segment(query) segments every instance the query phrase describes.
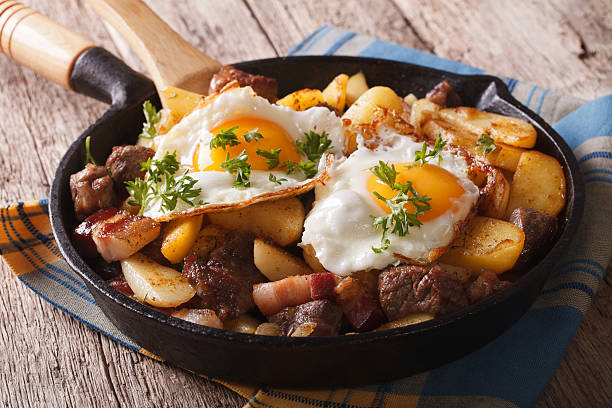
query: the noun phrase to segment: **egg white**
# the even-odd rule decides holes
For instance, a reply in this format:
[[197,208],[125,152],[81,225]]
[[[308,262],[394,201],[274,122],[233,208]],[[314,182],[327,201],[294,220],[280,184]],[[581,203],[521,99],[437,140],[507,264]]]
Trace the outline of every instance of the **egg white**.
[[455,201],[456,211],[449,210],[435,219],[424,222],[421,227],[410,227],[409,234],[403,237],[393,234],[389,235],[391,246],[381,253],[375,253],[371,247],[380,247],[382,232],[372,226],[372,216],[380,216],[385,214],[367,188],[367,181],[371,174],[369,168],[378,165],[380,160],[391,163],[404,163],[413,161],[417,150],[422,150],[422,143],[417,143],[408,137],[399,135],[387,129],[382,137],[390,146],[381,145],[372,151],[362,145],[346,159],[336,162],[330,173],[330,180],[315,189],[316,198],[314,206],[306,218],[302,240],[302,245],[312,245],[318,259],[326,269],[336,274],[345,276],[357,271],[384,268],[389,265],[399,263],[400,259],[392,254],[396,253],[419,262],[426,263],[431,250],[449,245],[456,233],[455,226],[466,218],[478,199],[479,193],[478,187],[468,178],[468,165],[463,157],[454,155],[449,150],[443,150],[440,154],[443,160],[439,165],[437,160],[431,160],[429,164],[438,165],[456,176],[465,193]]
[[[209,104],[195,110],[186,116],[166,134],[158,138],[154,160],[159,160],[167,153],[175,152],[181,167],[177,176],[187,170],[190,176],[197,181],[194,188],[201,188],[201,194],[193,199],[194,203],[204,202],[206,206],[192,206],[179,200],[176,208],[169,212],[161,209],[161,200],[153,200],[143,214],[159,220],[169,219],[203,208],[222,209],[226,206],[234,207],[288,194],[295,195],[295,191],[301,188],[312,187],[321,177],[330,161],[326,158],[320,160],[317,175],[311,179],[305,179],[299,171],[289,175],[284,171],[252,170],[250,178],[251,188],[233,188],[234,176],[227,172],[215,171],[194,171],[193,158],[196,147],[200,146],[198,166],[201,170],[211,164],[209,143],[214,136],[210,131],[227,120],[242,116],[257,117],[271,121],[284,128],[294,141],[306,139],[304,134],[312,130],[318,133],[326,131],[333,147],[329,152],[339,158],[342,154],[343,129],[341,119],[325,107],[314,107],[304,111],[294,111],[287,107],[271,104],[264,98],[257,96],[250,87],[230,89],[215,97]],[[288,180],[279,185],[267,180],[271,172],[279,179],[284,178]]]

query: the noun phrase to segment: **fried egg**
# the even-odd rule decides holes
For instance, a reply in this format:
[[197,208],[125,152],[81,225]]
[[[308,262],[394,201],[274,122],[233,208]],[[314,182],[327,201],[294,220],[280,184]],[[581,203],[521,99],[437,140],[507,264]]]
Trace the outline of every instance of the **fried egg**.
[[[315,203],[305,222],[301,245],[311,245],[320,263],[328,270],[336,274],[345,276],[357,271],[385,268],[402,260],[425,265],[435,260],[452,241],[461,226],[476,205],[479,195],[479,189],[468,177],[469,167],[464,157],[445,149],[440,153],[441,163],[437,157],[422,166],[413,164],[416,152],[422,150],[422,143],[418,143],[389,129],[381,129],[379,136],[386,142],[373,150],[362,145],[346,159],[336,162],[330,172],[330,180],[315,190]],[[372,249],[381,247],[382,230],[373,227],[373,218],[391,213],[386,203],[375,196],[373,191],[388,199],[393,198],[397,193],[381,181],[369,169],[378,165],[380,161],[394,166],[398,174],[396,181],[404,183],[409,180],[418,194],[431,197],[431,209],[418,216],[421,226],[411,226],[406,236],[389,233],[390,247],[377,253]],[[408,213],[414,212],[414,208],[410,202],[406,207]]]
[[[158,138],[154,160],[159,160],[167,153],[176,152],[176,157],[180,164],[180,169],[176,176],[187,170],[189,176],[196,180],[195,188],[201,188],[200,195],[193,199],[194,207],[180,200],[173,211],[164,211],[159,200],[152,200],[143,213],[159,221],[169,220],[181,216],[240,207],[264,200],[293,196],[308,191],[327,177],[327,170],[333,159],[333,155],[341,156],[343,132],[341,120],[327,108],[317,107],[298,112],[286,107],[271,104],[265,99],[256,95],[250,87],[229,89],[217,95],[207,103],[188,114],[166,134]],[[268,159],[258,154],[258,150],[281,149],[278,158],[280,163],[287,161],[295,163],[309,160],[297,150],[296,141],[302,142],[309,131],[319,133],[326,132],[332,147],[315,165],[317,169],[316,176],[307,179],[299,170],[288,175],[287,169],[278,167],[269,171]],[[222,168],[224,162],[240,155],[244,151],[248,157],[247,161],[251,166],[250,187],[234,187],[235,176]],[[239,145],[211,148],[211,141],[218,133],[232,129],[236,135]],[[261,135],[259,139],[245,138],[245,133],[255,131]],[[269,180],[271,172],[277,180],[285,179],[278,183]]]

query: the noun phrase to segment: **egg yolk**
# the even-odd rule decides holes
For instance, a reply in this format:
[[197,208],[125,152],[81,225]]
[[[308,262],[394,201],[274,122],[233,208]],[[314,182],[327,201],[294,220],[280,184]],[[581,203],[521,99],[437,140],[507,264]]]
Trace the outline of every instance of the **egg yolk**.
[[[431,209],[417,217],[422,222],[435,219],[449,210],[455,212],[458,208],[458,204],[453,201],[460,197],[465,193],[465,189],[459,184],[457,177],[448,171],[436,165],[426,164],[421,167],[418,165],[408,168],[413,163],[402,163],[394,165],[397,172],[396,182],[405,183],[409,180],[418,194],[427,196],[432,198],[429,202]],[[387,199],[391,199],[397,195],[398,191],[392,189],[380,180],[372,173],[367,180],[367,189],[384,212],[391,213],[390,208],[382,201],[371,192],[375,191]],[[404,205],[408,212],[414,212],[415,206],[411,203]]]
[[[257,117],[238,117],[224,122],[209,131],[214,135],[219,133],[223,130],[227,130],[238,125],[238,127],[234,132],[238,138],[239,144],[233,146],[217,147],[210,152],[211,164],[200,170],[207,171],[225,171],[221,168],[221,164],[226,161],[226,156],[229,151],[229,158],[237,157],[244,149],[248,157],[248,162],[251,166],[251,170],[268,170],[269,166],[266,162],[266,158],[257,154],[258,149],[269,151],[272,149],[281,149],[279,156],[279,162],[281,163],[287,160],[294,162],[299,162],[301,158],[293,139],[284,128],[271,121]],[[244,138],[244,133],[255,130],[263,136],[258,140],[253,139],[248,143]],[[198,144],[193,156],[193,164],[195,171],[200,171],[199,166],[198,167],[200,146]]]

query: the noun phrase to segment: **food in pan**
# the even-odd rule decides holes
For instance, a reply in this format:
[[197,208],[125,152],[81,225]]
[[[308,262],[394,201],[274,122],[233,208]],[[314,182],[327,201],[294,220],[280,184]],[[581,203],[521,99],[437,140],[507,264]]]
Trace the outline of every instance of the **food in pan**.
[[88,154],[85,168],[71,177],[70,184],[77,222],[72,239],[82,255],[116,289],[167,314],[202,325],[251,334],[300,337],[334,335],[395,328],[426,321],[466,307],[510,286],[537,261],[557,237],[557,216],[565,204],[565,181],[561,165],[553,158],[533,149],[538,133],[528,122],[462,106],[461,98],[445,80],[420,99],[412,94],[402,97],[386,86],[369,87],[364,73],[336,75],[324,89],[300,89],[278,99],[276,80],[225,67],[212,80],[210,95],[204,96],[171,87],[161,91],[166,108],[159,112],[148,102],[144,103],[145,122],[136,146],[116,146],[103,166],[95,164]]

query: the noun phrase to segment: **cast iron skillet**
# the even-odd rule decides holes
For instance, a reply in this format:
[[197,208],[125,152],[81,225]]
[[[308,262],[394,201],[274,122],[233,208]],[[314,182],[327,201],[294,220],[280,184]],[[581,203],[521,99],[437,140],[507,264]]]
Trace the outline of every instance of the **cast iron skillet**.
[[318,56],[275,58],[233,64],[239,69],[276,78],[279,84],[279,96],[300,88],[321,88],[337,74],[363,71],[370,85],[387,85],[401,95],[411,92],[419,97],[443,79],[447,79],[462,98],[465,105],[524,119],[533,124],[538,132],[537,149],[556,158],[563,166],[567,183],[567,200],[565,210],[559,215],[560,233],[554,247],[525,275],[511,287],[479,303],[440,318],[403,328],[353,335],[313,338],[294,338],[247,335],[198,325],[165,315],[126,296],[110,287],[77,252],[70,239],[70,232],[77,223],[69,190],[69,175],[82,169],[85,157],[84,138],[91,136],[92,154],[98,162],[104,162],[114,145],[135,143],[143,122],[141,103],[148,98],[159,106],[153,83],[101,48],[93,48],[83,53],[76,62],[71,77],[71,85],[77,91],[111,103],[110,109],[72,144],[58,166],[50,195],[51,222],[59,248],[70,265],[81,275],[100,308],[121,331],[147,350],[180,367],[225,380],[281,386],[344,386],[369,383],[411,375],[446,363],[472,352],[501,334],[524,314],[540,291],[552,267],[570,243],[583,212],[584,188],[575,158],[567,145],[548,124],[513,98],[501,80],[491,76],[465,76],[395,61],[354,57]]

